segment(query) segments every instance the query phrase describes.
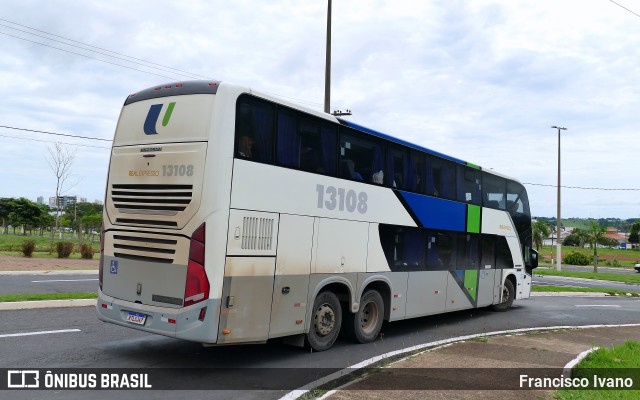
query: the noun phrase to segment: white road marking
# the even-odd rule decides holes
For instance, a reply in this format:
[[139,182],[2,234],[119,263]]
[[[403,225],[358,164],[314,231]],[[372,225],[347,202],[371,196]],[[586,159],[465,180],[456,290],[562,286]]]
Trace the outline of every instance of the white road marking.
[[37,280],[31,281],[32,283],[36,283],[55,282],[73,282],[92,281],[98,281],[98,279],[96,278],[89,278],[87,279],[71,279],[63,280],[65,279],[57,280]]
[[78,329],[68,329],[64,330],[45,331],[33,332],[18,333],[10,334],[0,334],[0,338],[13,337],[31,336],[36,335],[44,335],[48,334],[61,333],[80,332],[82,330]]
[[608,305],[575,305],[575,307],[610,307],[619,308],[622,306],[618,305],[610,305],[606,304]]

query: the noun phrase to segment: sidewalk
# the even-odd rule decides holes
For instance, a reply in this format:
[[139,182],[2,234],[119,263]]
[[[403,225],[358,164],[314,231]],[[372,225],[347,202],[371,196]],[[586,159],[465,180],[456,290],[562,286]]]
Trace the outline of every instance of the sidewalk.
[[[519,387],[518,377],[513,375],[531,368],[551,368],[561,370],[581,353],[595,347],[609,347],[621,344],[628,340],[640,340],[640,326],[572,329],[556,331],[533,332],[514,335],[480,338],[431,349],[396,362],[359,380],[347,384],[338,390],[327,393],[322,399],[337,400],[414,399],[418,398],[433,399],[502,399],[512,397],[522,400],[529,399],[552,399],[554,390],[398,390],[399,382],[408,382],[410,387],[411,380],[425,379],[426,369],[430,369],[437,375],[442,368],[467,368],[484,369],[483,382],[497,382],[501,380],[514,380],[513,387]],[[464,389],[469,382],[458,380],[460,389]],[[511,373],[503,375],[500,371],[501,367]],[[450,376],[445,379],[456,381],[454,376]]]

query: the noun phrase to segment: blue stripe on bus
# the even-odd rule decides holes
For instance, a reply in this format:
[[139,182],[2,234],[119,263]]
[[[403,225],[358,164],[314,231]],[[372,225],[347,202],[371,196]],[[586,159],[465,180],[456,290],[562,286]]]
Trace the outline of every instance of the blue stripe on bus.
[[339,119],[340,123],[357,130],[359,130],[370,134],[393,142],[399,144],[442,158],[460,164],[467,165],[467,162],[423,147],[417,145],[388,135],[363,126],[356,124],[352,122],[341,119]]
[[466,232],[466,204],[444,199],[437,198],[408,192],[400,191],[400,194],[410,208],[410,212],[417,217],[424,228],[439,229],[462,232]]

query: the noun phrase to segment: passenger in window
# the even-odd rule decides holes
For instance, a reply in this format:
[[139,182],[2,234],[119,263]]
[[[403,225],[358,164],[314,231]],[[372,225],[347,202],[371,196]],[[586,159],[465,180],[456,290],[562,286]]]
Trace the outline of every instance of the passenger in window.
[[252,153],[253,139],[248,136],[244,135],[239,138],[237,147],[238,151],[238,156],[244,158],[252,158]]
[[373,183],[382,185],[384,182],[384,172],[381,170],[372,174],[372,181]]
[[303,170],[312,172],[325,173],[324,168],[321,163],[321,157],[320,152],[312,147],[308,146],[303,146],[300,151],[300,168]]

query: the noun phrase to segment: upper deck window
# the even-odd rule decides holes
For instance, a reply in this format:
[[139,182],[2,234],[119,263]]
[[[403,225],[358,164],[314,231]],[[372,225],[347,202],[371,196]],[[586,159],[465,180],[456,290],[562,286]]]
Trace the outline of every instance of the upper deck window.
[[235,148],[235,156],[241,158],[267,163],[271,163],[273,159],[273,145],[275,114],[275,107],[270,103],[247,96],[242,96],[238,99],[236,113]]

